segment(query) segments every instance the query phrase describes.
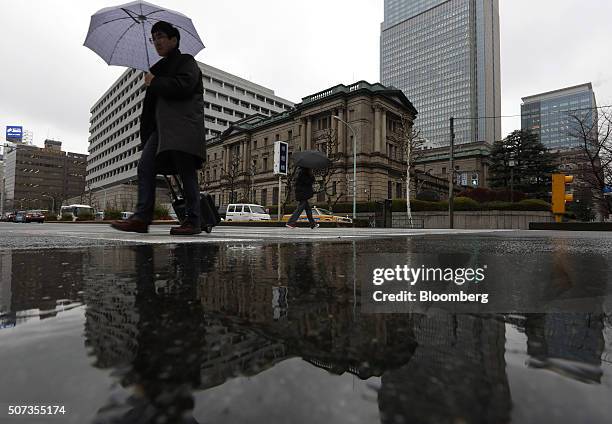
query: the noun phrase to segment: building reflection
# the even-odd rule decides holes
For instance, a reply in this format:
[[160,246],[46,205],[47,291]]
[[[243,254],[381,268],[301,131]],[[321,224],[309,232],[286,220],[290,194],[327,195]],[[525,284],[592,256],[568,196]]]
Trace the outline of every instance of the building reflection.
[[83,264],[88,261],[89,255],[81,251],[71,250],[62,251],[49,249],[41,251],[22,250],[0,252],[0,328],[11,327],[33,319],[40,320],[56,316],[58,312],[80,305],[82,288],[84,275]]
[[415,334],[418,346],[410,361],[406,364],[383,375],[378,400],[382,423],[396,423],[401,416],[401,422],[423,422],[502,423],[509,422],[512,403],[506,371],[505,355],[505,324],[492,317],[479,317],[466,314],[459,315],[440,312],[435,314],[421,315],[415,321]]
[[[99,410],[94,423],[109,423],[196,422],[191,415],[194,404],[192,389],[200,387],[201,362],[205,355],[206,327],[198,292],[198,276],[215,262],[215,247],[180,245],[172,249],[165,247],[156,251],[151,245],[132,248],[130,254],[108,258],[92,267],[92,274],[86,292],[88,307],[86,314],[86,343],[96,359],[95,366],[114,368],[117,380],[126,390],[123,397],[112,396]],[[100,279],[108,268],[120,271],[111,278]]]
[[560,374],[569,376],[577,380],[592,383],[601,383],[603,372],[601,367],[602,355],[605,351],[604,328],[604,315],[600,313],[555,313],[553,314],[530,314],[526,316],[524,329],[528,339],[527,344],[527,353],[531,356],[527,365],[537,368],[544,368]]
[[[111,368],[125,396],[112,396],[100,409],[96,422],[147,422],[145,412],[171,420],[178,418],[192,421],[193,391],[208,390],[238,376],[254,376],[289,358],[301,358],[306,363],[338,375],[348,373],[363,379],[379,376],[378,405],[382,422],[509,422],[512,404],[505,363],[505,323],[502,316],[440,313],[416,314],[355,314],[352,244],[234,244],[213,245],[138,246],[113,250],[89,259],[83,290],[87,305],[85,331],[86,343],[97,367]],[[534,315],[527,318],[528,353],[534,358],[564,357],[580,363],[597,364],[596,357],[602,355],[602,327],[582,315],[572,316]],[[570,329],[576,337],[568,342],[560,337]]]

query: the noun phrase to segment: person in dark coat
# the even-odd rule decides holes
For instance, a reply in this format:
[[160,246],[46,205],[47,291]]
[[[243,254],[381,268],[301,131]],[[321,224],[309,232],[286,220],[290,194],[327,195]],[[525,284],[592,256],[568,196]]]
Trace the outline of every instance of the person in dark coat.
[[140,123],[140,133],[142,154],[138,164],[138,200],[135,213],[128,220],[112,222],[112,227],[124,231],[146,233],[153,218],[155,202],[156,174],[178,174],[182,181],[186,206],[186,217],[180,227],[173,227],[169,233],[176,235],[190,235],[200,233],[200,197],[196,171],[202,168],[206,156],[203,89],[202,74],[193,56],[181,53],[179,49],[180,35],[178,30],[167,22],[159,21],[153,25],[151,32],[152,36],[151,40],[162,59],[155,64],[145,76],[146,91]]
[[316,223],[312,215],[312,210],[308,200],[314,196],[313,184],[315,180],[311,169],[307,168],[299,168],[298,171],[295,186],[295,197],[298,202],[298,206],[291,216],[286,226],[290,228],[296,228],[296,223],[304,209],[309,220],[311,228],[316,228],[320,225]]

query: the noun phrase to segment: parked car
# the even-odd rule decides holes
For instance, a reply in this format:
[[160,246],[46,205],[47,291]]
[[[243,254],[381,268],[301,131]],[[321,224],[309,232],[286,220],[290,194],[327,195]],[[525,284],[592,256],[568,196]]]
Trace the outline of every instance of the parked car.
[[24,222],[33,222],[44,223],[46,217],[43,211],[35,210],[31,210],[26,212],[26,221]]
[[229,204],[225,216],[225,221],[230,222],[253,221],[270,221],[271,217],[261,205],[253,204]]
[[5,222],[15,222],[15,212],[6,212],[2,218],[2,221]]
[[[347,216],[343,217],[338,215],[335,215],[330,211],[313,205],[312,209],[313,217],[316,222],[327,222],[344,223],[351,224],[353,220]],[[298,222],[308,222],[307,216],[305,211],[299,216]],[[282,222],[287,222],[292,214],[285,214],[282,218]]]
[[17,211],[15,214],[14,222],[19,223],[25,223],[26,221],[25,222],[26,211]]
[[121,212],[121,218],[122,220],[126,220],[130,218],[134,213],[129,211],[125,211]]

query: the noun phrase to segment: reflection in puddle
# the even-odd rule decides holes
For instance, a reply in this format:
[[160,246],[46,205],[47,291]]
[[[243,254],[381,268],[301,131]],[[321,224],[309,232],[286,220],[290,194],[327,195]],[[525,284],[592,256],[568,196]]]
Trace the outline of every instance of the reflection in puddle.
[[[319,244],[260,244],[149,246],[90,249],[86,251],[46,251],[44,256],[26,252],[0,253],[0,343],[19,337],[25,324],[56,317],[59,327],[64,311],[85,304],[82,339],[94,369],[110,371],[112,383],[93,379],[88,384],[102,388],[105,395],[81,406],[86,410],[84,422],[108,423],[189,422],[383,422],[522,422],[536,416],[549,417],[551,407],[557,408],[559,421],[573,417],[574,401],[587,391],[592,403],[580,411],[584,420],[598,422],[612,412],[609,402],[596,402],[611,397],[611,330],[609,305],[602,305],[602,312],[557,314],[481,315],[429,311],[425,314],[360,314],[354,267],[363,251],[404,251],[415,245],[388,241]],[[541,390],[560,378],[552,395]],[[88,373],[83,367],[72,370],[76,376]],[[28,375],[28,384],[36,384],[36,375]],[[24,365],[28,360],[27,351],[20,360]]]

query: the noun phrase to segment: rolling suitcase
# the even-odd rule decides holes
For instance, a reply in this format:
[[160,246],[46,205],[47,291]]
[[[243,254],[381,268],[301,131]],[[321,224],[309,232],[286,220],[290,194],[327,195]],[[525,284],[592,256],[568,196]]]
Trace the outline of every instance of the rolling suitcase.
[[[200,192],[201,224],[201,229],[207,233],[211,233],[213,227],[218,225],[221,221],[218,211],[214,204],[212,197],[206,192]],[[181,183],[178,177],[174,175],[174,179],[176,182],[177,189],[176,191],[173,182],[168,176],[164,176],[171,193],[172,201],[172,206],[180,222],[184,222],[186,216],[185,209],[184,191]]]

